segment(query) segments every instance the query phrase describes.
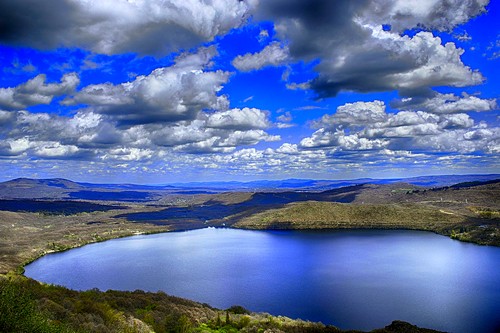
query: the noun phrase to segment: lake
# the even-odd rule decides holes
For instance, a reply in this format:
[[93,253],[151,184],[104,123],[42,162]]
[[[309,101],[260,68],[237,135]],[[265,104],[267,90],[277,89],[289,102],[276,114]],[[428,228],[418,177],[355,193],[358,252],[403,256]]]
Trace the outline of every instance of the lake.
[[453,332],[495,332],[500,326],[500,248],[472,245],[427,232],[395,230],[391,231],[256,231],[208,228],[199,230],[123,238],[90,245],[64,252],[47,255],[27,266],[25,275],[43,282],[61,285],[77,290],[100,289],[159,291],[209,304],[224,309],[234,305],[241,305],[253,311],[260,311],[334,325],[341,328],[369,330],[382,327],[397,319],[407,321],[418,326]]

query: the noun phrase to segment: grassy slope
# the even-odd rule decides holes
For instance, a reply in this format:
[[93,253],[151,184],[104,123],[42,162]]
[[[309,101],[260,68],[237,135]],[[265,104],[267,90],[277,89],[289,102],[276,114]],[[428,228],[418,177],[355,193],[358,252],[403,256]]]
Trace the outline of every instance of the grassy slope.
[[288,204],[281,208],[269,210],[246,217],[237,222],[233,226],[238,228],[259,229],[349,229],[362,228],[385,229],[410,229],[431,231],[462,240],[480,244],[500,246],[500,232],[498,219],[476,219],[457,213],[452,210],[412,203],[404,204],[346,204],[327,202],[308,201]]
[[411,204],[391,204],[387,205],[363,204],[349,204],[326,202],[306,201],[308,202],[291,203],[282,208],[270,210],[249,217],[237,223],[236,226],[244,226],[256,228],[260,228],[288,226],[294,229],[327,228],[356,228],[360,226],[374,228],[399,228],[407,226],[412,229],[419,228],[430,228],[447,224],[464,222],[464,218],[453,213]]

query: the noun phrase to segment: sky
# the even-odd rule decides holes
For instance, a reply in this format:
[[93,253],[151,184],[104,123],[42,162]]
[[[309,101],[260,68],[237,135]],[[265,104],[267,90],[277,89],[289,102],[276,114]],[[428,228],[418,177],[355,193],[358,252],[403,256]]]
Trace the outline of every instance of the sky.
[[0,181],[19,177],[42,178],[66,178],[80,182],[160,184],[175,182],[306,178],[315,179],[390,178],[444,174],[500,173],[499,153],[500,149],[500,3],[494,0],[60,0],[0,0]]

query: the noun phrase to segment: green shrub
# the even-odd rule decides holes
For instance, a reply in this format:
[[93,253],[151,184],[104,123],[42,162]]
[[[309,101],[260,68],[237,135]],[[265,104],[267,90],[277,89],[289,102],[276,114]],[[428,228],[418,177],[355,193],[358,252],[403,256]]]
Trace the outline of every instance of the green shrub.
[[250,311],[249,311],[243,307],[238,305],[234,305],[236,306],[232,306],[226,310],[229,312],[235,314],[250,314]]
[[23,288],[7,280],[0,280],[0,332],[7,333],[11,332],[20,333],[48,333],[69,332],[69,330],[57,323],[50,322],[46,316],[37,309],[36,303],[28,291]]

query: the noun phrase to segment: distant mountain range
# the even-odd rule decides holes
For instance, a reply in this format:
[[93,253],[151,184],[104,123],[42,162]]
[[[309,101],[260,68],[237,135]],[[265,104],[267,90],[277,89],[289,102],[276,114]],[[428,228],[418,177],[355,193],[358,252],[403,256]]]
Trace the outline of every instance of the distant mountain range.
[[270,190],[274,189],[293,190],[309,190],[320,191],[361,184],[389,184],[402,182],[420,186],[433,187],[437,187],[448,186],[462,182],[481,181],[486,181],[500,178],[500,174],[484,174],[480,175],[447,175],[425,176],[406,178],[377,179],[369,178],[363,178],[348,180],[321,180],[299,179],[273,180],[267,180],[244,182],[202,182],[180,183],[174,183],[169,185],[178,188],[205,188],[221,190],[239,190],[243,189],[252,190]]
[[245,182],[205,182],[175,183],[164,185],[109,184],[99,184],[76,182],[61,178],[47,179],[39,179],[19,178],[0,183],[0,199],[47,199],[51,200],[64,199],[74,199],[120,201],[152,201],[169,194],[176,195],[214,194],[223,192],[240,191],[252,192],[263,191],[278,192],[285,191],[308,191],[315,192],[324,191],[361,184],[373,184],[377,185],[398,183],[402,182],[414,185],[428,187],[442,187],[462,183],[479,182],[500,179],[500,174],[488,174],[486,175],[448,175],[426,176],[407,178],[380,179],[364,178],[349,180],[318,180],[302,179],[268,180]]

